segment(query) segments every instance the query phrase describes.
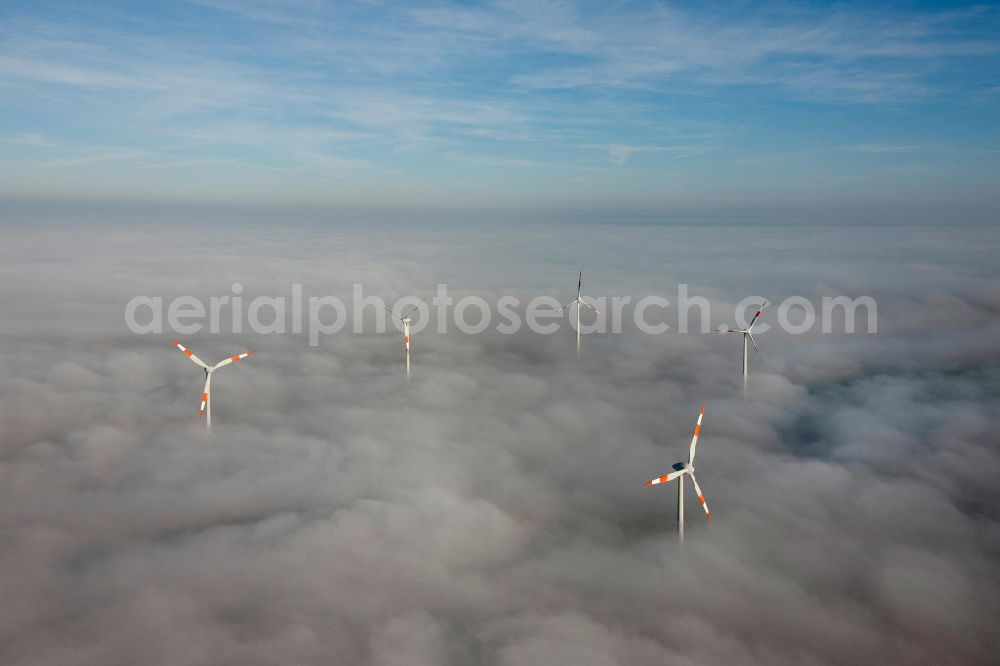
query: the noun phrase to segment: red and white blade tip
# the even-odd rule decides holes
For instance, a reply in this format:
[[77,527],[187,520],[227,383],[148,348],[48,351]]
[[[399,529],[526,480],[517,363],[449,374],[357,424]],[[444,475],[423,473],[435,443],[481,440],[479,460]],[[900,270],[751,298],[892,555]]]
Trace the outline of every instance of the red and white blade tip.
[[708,520],[711,521],[712,517],[706,501],[703,495],[699,493],[698,498],[706,514]]

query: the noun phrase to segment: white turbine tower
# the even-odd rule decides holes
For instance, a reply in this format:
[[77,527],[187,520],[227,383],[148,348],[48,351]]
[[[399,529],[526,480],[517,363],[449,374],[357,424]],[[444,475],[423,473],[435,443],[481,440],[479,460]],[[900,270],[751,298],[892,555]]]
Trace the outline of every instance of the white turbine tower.
[[172,344],[178,347],[191,361],[204,370],[206,377],[205,387],[201,399],[201,404],[199,416],[205,416],[207,429],[211,427],[211,407],[210,386],[212,373],[222,367],[251,356],[254,352],[253,350],[227,358],[213,366],[209,366],[198,357],[176,340],[172,340]]
[[410,326],[412,322],[412,316],[417,311],[424,301],[414,306],[405,314],[401,315],[396,315],[389,307],[384,307],[390,315],[402,322],[403,326],[405,357],[406,377],[409,378],[410,374]]
[[567,310],[575,304],[576,306],[576,328],[577,354],[580,354],[581,344],[580,321],[580,311],[581,307],[586,307],[599,316],[600,312],[594,307],[583,301],[581,296],[582,288],[582,269],[578,278],[578,293],[577,297],[562,307],[563,312]]
[[711,515],[704,496],[694,474],[694,462],[698,440],[704,412],[704,406],[702,404],[691,442],[688,463],[678,462],[672,465],[673,471],[664,476],[658,477],[644,484],[647,487],[669,482],[674,479],[678,479],[677,514],[679,540],[683,543],[684,535],[684,475],[690,476],[698,498],[702,505],[709,520],[711,520]]
[[752,344],[756,352],[760,353],[752,333],[753,326],[757,323],[768,304],[765,299],[756,312],[746,329],[732,329],[722,326],[718,329],[719,333],[743,333],[743,390],[745,395],[747,391],[749,359],[749,345]]

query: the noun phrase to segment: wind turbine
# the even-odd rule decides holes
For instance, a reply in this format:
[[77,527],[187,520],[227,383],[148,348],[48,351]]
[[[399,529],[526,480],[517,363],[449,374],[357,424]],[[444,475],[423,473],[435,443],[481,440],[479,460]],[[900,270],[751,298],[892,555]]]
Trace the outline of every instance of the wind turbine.
[[211,427],[211,410],[210,387],[212,373],[222,367],[251,356],[254,352],[253,350],[227,358],[213,366],[209,366],[198,357],[176,340],[172,340],[172,344],[178,347],[191,361],[204,370],[206,376],[206,380],[204,390],[202,394],[199,416],[205,416],[207,429]]
[[397,315],[389,308],[384,306],[391,316],[400,320],[403,325],[406,369],[406,377],[409,378],[410,374],[410,326],[412,322],[412,316],[426,300],[414,306],[404,315]]
[[752,333],[752,328],[760,318],[764,309],[767,307],[768,303],[765,299],[756,312],[746,329],[732,329],[722,326],[718,329],[718,333],[743,333],[743,390],[745,395],[747,391],[749,358],[748,349],[748,345],[752,344],[757,354],[760,353]]
[[677,514],[679,540],[683,543],[684,533],[684,476],[689,475],[694,486],[698,498],[702,505],[709,520],[711,520],[711,515],[704,496],[694,474],[694,462],[698,440],[704,412],[704,405],[702,404],[691,442],[688,463],[678,462],[672,465],[673,471],[664,476],[658,477],[644,484],[647,487],[669,482],[674,479],[678,479]]
[[576,306],[576,322],[577,344],[577,354],[579,355],[581,347],[580,318],[580,312],[581,306],[586,307],[597,315],[601,315],[597,309],[583,301],[581,296],[582,286],[582,269],[579,274],[578,283],[578,294],[576,298],[562,307],[563,312],[567,310],[575,304]]

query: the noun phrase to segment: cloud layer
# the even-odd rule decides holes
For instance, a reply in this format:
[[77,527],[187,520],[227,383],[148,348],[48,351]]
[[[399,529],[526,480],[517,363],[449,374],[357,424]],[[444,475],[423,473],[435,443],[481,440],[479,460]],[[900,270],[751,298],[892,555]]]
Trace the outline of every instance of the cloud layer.
[[[994,231],[966,228],[959,235],[930,230],[569,226],[315,227],[182,227],[5,229],[3,246],[0,510],[4,527],[0,547],[0,662],[14,664],[341,663],[345,664],[926,663],[988,663],[997,650],[1000,456],[997,419],[1000,289],[990,268],[1000,240]],[[878,336],[764,334],[749,401],[738,398],[739,342],[730,335],[591,336],[578,360],[571,335],[439,335],[431,328],[414,337],[414,377],[403,381],[399,333],[335,336],[314,349],[298,336],[198,335],[184,340],[208,362],[255,346],[251,360],[222,369],[213,380],[215,429],[208,436],[195,415],[202,374],[161,336],[133,336],[123,324],[124,303],[135,294],[220,296],[240,280],[247,296],[285,293],[293,280],[314,293],[347,293],[354,281],[389,298],[429,294],[437,281],[493,299],[502,294],[569,296],[580,263],[589,295],[672,293],[678,280],[712,301],[714,325],[745,295],[871,295],[879,301]],[[684,455],[699,403],[707,403],[698,474],[716,519],[709,525],[688,496],[688,538],[682,551],[676,545],[673,489],[641,486]]]

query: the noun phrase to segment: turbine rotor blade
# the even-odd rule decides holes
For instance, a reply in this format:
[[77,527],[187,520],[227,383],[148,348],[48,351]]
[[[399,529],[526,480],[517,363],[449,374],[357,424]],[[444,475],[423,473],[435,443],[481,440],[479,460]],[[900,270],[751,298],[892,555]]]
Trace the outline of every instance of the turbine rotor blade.
[[748,330],[745,334],[747,335],[755,350],[757,354],[760,354],[760,351],[751,332]]
[[579,302],[579,299],[575,299],[561,307],[562,311],[565,311],[573,305]]
[[248,357],[255,353],[254,349],[241,354],[235,355],[221,361],[211,369],[214,370],[230,364]]
[[413,313],[418,311],[420,306],[428,302],[430,296],[421,300],[418,304],[411,307],[409,311],[400,318],[405,318],[411,316]]
[[748,332],[752,328],[761,316],[762,312],[766,307],[767,303],[766,298],[758,308],[753,318],[747,328]]
[[211,368],[210,367],[186,347],[176,340],[170,341],[177,347],[193,362],[200,367],[207,370]]
[[704,404],[702,404],[700,410],[694,430],[694,431],[690,446],[689,459],[689,465],[692,465],[695,458],[697,445],[704,413]]
[[699,485],[693,472],[691,472],[690,476],[693,483],[699,500],[704,510],[709,521],[713,520],[712,519],[710,511],[703,493],[702,492]]
[[599,315],[601,314],[596,308],[580,300],[579,302],[584,306],[586,307],[596,314]]
[[[666,475],[652,479],[644,484],[645,487],[666,483],[686,473],[686,468],[682,468],[671,472]],[[678,463],[680,466],[682,463]]]

